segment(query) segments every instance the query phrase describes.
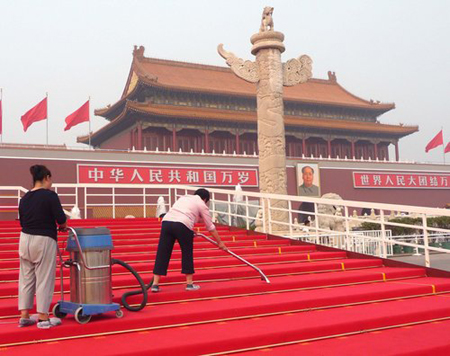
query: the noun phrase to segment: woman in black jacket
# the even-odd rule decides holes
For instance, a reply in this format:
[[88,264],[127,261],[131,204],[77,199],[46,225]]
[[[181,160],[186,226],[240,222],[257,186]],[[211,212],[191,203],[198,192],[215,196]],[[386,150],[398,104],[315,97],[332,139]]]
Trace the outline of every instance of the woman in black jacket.
[[[30,166],[30,172],[33,178],[33,188],[22,197],[19,206],[19,216],[22,229],[20,237],[19,249],[20,263],[19,290],[19,308],[21,315],[19,322],[19,327],[28,326],[37,323],[38,328],[46,329],[61,324],[60,318],[49,318],[48,313],[53,296],[55,281],[57,242],[57,222],[60,229],[66,228],[66,217],[57,194],[50,190],[52,183],[51,173],[45,166],[39,165]],[[29,311],[32,307],[35,293],[38,314],[38,318],[30,318]]]

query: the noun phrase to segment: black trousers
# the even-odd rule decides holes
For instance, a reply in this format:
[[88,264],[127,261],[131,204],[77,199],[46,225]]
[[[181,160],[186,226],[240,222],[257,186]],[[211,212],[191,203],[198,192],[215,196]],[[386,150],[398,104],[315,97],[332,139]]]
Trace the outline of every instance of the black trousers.
[[159,275],[167,275],[167,271],[173,248],[175,241],[178,241],[182,252],[182,268],[181,273],[186,274],[194,274],[193,253],[193,244],[194,232],[181,223],[177,222],[163,221],[160,236],[156,258],[153,273]]

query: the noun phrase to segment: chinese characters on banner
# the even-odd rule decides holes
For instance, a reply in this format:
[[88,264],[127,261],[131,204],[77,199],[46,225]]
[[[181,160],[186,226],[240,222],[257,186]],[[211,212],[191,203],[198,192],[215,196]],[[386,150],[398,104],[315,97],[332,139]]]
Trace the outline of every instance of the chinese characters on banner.
[[78,165],[78,183],[85,183],[112,184],[176,184],[189,185],[212,186],[235,186],[239,183],[241,186],[252,187],[258,187],[258,177],[256,169],[222,168],[171,167],[145,166],[120,166],[110,165],[106,166],[94,165]]
[[353,172],[354,188],[396,188],[437,189],[450,189],[450,174],[444,174],[414,173],[395,173]]

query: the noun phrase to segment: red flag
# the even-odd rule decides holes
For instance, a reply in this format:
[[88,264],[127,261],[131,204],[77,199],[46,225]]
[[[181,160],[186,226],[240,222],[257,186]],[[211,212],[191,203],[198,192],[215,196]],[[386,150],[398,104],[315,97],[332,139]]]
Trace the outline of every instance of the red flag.
[[441,145],[443,145],[443,134],[442,129],[427,145],[425,149],[426,152],[430,151],[430,150],[435,148]]
[[65,119],[66,125],[64,131],[68,130],[74,126],[79,124],[83,122],[89,121],[89,100],[74,112]]
[[450,141],[445,148],[444,153],[446,153],[450,152]]
[[0,100],[0,135],[2,135],[2,100]]
[[24,114],[21,118],[22,124],[23,124],[24,132],[26,132],[28,128],[29,127],[35,122],[36,122],[47,119],[47,97],[40,102],[35,106]]

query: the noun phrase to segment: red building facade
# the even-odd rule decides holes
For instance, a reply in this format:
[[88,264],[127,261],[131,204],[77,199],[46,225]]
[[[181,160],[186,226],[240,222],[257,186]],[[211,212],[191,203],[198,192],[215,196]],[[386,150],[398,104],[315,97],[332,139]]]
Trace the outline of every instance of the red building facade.
[[[135,47],[129,76],[121,98],[115,104],[95,111],[96,115],[102,116],[110,122],[91,136],[92,146],[107,149],[128,149],[160,151],[206,152],[248,154],[258,153],[257,134],[256,99],[255,86],[239,79],[227,68],[156,59],[144,57],[144,47]],[[396,159],[399,160],[398,139],[417,131],[419,127],[381,124],[378,120],[379,116],[395,107],[396,105],[364,100],[350,93],[338,84],[335,73],[328,72],[328,80],[311,79],[306,84],[284,88],[286,143],[286,156],[296,158],[303,157],[360,158],[378,160],[389,159],[388,146],[395,145]],[[88,137],[79,137],[78,142],[88,143]]]

